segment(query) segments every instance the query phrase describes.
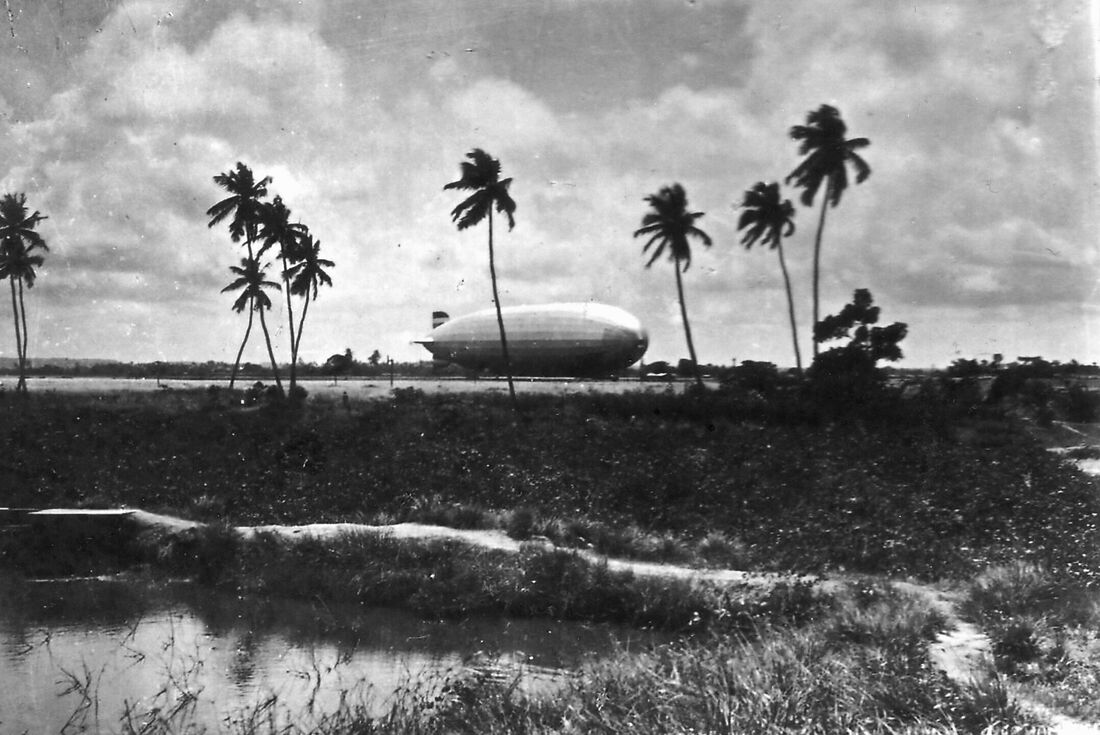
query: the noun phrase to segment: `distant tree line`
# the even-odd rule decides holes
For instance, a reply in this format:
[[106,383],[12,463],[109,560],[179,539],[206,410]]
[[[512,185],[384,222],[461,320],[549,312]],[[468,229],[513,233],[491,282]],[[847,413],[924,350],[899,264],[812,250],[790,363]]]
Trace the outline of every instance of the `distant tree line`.
[[[250,362],[232,363],[216,361],[195,362],[177,361],[133,362],[102,360],[51,360],[47,358],[26,363],[26,374],[30,376],[49,377],[120,378],[166,380],[174,379],[197,380],[224,380],[235,373],[238,380],[270,380],[271,366]],[[392,368],[394,375],[400,377],[440,377],[431,360],[387,363],[353,360],[346,371],[340,372],[340,377],[361,378],[388,377]],[[325,362],[298,362],[297,378],[320,378],[334,376]],[[13,361],[10,365],[0,364],[0,375],[19,375],[18,361]],[[281,364],[279,370],[287,370],[290,366]],[[456,370],[452,374],[456,376],[462,374]]]

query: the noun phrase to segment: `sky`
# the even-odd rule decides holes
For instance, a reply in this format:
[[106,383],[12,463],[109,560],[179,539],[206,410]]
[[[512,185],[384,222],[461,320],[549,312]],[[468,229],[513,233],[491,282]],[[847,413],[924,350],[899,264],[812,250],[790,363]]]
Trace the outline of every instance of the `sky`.
[[[471,149],[482,148],[500,161],[517,205],[515,230],[495,229],[497,270],[503,305],[594,300],[622,307],[639,317],[651,335],[647,361],[679,359],[687,354],[671,262],[663,259],[646,269],[637,230],[651,193],[680,182],[714,245],[695,244],[684,292],[700,361],[762,360],[794,364],[782,277],[774,250],[742,247],[737,227],[742,193],[758,181],[782,181],[802,160],[787,131],[823,103],[839,108],[851,136],[872,141],[862,152],[873,173],[828,210],[822,245],[822,314],[838,312],[858,287],[870,289],[885,321],[909,324],[901,367],[945,366],[955,359],[1031,355],[1090,363],[1100,359],[1097,8],[1080,0],[1033,0],[899,3],[876,0],[510,0],[7,0],[0,12],[0,192],[22,192],[47,219],[40,228],[51,249],[27,298],[31,358],[74,357],[145,361],[233,361],[247,325],[222,290],[243,253],[222,224],[210,229],[205,211],[224,195],[212,178],[244,161],[321,241],[333,281],[310,308],[301,347],[302,359],[318,362],[349,347],[362,360],[374,350],[400,361],[430,358],[413,340],[428,333],[433,309],[457,315],[492,306],[485,226],[458,232],[449,215],[463,194],[444,190]],[[803,354],[809,354],[812,249],[820,209],[798,204],[799,192],[784,184],[783,195],[796,203],[796,232],[783,243],[792,277]],[[278,297],[269,318],[279,361],[290,359],[285,315]],[[0,357],[16,355],[10,312],[0,308]],[[244,359],[265,362],[264,342],[254,333]]]

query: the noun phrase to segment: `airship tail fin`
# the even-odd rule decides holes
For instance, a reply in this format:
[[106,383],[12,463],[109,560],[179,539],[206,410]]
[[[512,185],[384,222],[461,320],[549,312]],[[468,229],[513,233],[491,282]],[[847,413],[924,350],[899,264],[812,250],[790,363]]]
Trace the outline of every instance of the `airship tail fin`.
[[435,329],[449,320],[449,314],[443,311],[433,311],[432,316],[432,328]]

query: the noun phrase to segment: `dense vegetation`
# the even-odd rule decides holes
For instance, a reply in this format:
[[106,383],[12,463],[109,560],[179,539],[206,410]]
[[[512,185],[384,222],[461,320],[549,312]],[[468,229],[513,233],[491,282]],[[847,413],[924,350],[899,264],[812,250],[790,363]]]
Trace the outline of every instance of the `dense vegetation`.
[[338,521],[442,520],[456,526],[501,525],[521,537],[534,533],[582,545],[616,544],[611,528],[664,538],[671,557],[688,547],[726,546],[742,567],[768,570],[899,572],[929,577],[968,575],[998,560],[1027,559],[1088,575],[1096,570],[1098,504],[1094,482],[1036,444],[1003,412],[957,421],[928,410],[928,400],[875,409],[883,421],[854,417],[829,422],[775,399],[766,404],[733,392],[693,399],[667,394],[523,396],[518,419],[499,398],[481,395],[429,396],[407,389],[386,400],[350,403],[312,399],[297,412],[282,405],[240,407],[223,392],[177,392],[147,397],[110,395],[79,400],[42,395],[11,406],[0,417],[0,433],[6,444],[0,463],[0,484],[8,488],[7,505],[126,505],[239,524]]
[[[746,364],[719,391],[520,396],[518,414],[503,394],[427,395],[415,389],[396,390],[389,399],[352,402],[315,396],[299,404],[216,389],[139,394],[7,396],[0,417],[0,481],[7,505],[139,506],[201,520],[234,523],[420,520],[462,526],[497,526],[535,542],[515,556],[448,543],[416,544],[364,536],[289,544],[265,533],[246,543],[216,526],[156,547],[150,563],[246,593],[394,604],[436,616],[489,612],[622,622],[687,633],[674,643],[579,670],[568,688],[548,699],[530,700],[505,683],[470,673],[413,684],[381,720],[349,705],[301,728],[321,732],[449,732],[468,722],[484,732],[532,732],[725,729],[836,731],[858,726],[869,732],[978,732],[986,728],[1035,727],[998,679],[970,689],[946,681],[929,662],[928,644],[945,622],[932,608],[895,596],[883,583],[851,581],[856,571],[973,580],[966,614],[989,630],[999,669],[1033,697],[1088,718],[1098,716],[1089,696],[1097,681],[1094,586],[1100,579],[1100,496],[1093,481],[1032,438],[1038,415],[1035,382],[1008,382],[983,400],[981,384],[947,378],[922,385],[909,399],[875,381],[841,407],[762,364]],[[759,591],[635,577],[546,546],[538,536],[603,552],[765,570],[845,572],[853,597],[830,600],[797,583]],[[1063,418],[1092,394],[1053,389],[1045,408]]]

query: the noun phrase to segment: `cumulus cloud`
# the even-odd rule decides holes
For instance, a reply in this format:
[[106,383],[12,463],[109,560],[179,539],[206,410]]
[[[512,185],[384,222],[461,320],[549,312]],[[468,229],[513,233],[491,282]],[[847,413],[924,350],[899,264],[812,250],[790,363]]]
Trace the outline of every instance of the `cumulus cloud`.
[[[684,351],[670,263],[646,270],[634,232],[647,208],[642,197],[673,181],[682,183],[716,246],[698,249],[685,283],[701,358],[791,361],[782,284],[773,252],[743,251],[736,228],[736,203],[753,182],[781,180],[799,161],[787,130],[823,101],[839,106],[853,136],[869,136],[872,176],[829,211],[824,242],[826,311],[838,309],[856,287],[871,287],[886,317],[910,322],[909,353],[918,364],[944,363],[968,345],[1093,360],[1086,337],[1096,268],[1096,152],[1086,124],[1094,105],[1082,3],[1060,0],[1032,8],[940,3],[904,7],[859,3],[631,3],[500,7],[485,0],[415,0],[390,11],[347,2],[220,4],[175,0],[124,0],[59,18],[44,4],[20,8],[18,29],[35,55],[2,50],[13,73],[0,83],[0,154],[9,162],[4,190],[27,191],[33,206],[50,215],[44,230],[53,247],[30,309],[41,309],[31,352],[132,358],[231,359],[243,325],[219,291],[239,253],[222,228],[208,229],[204,212],[220,195],[210,178],[240,160],[274,179],[272,187],[323,242],[336,283],[310,311],[326,325],[305,338],[306,358],[319,359],[346,346],[412,360],[424,354],[408,340],[420,334],[433,307],[459,312],[490,304],[484,227],[459,234],[448,216],[458,198],[442,189],[471,147],[482,147],[501,160],[519,206],[515,231],[497,230],[502,293],[507,301],[603,300],[632,309],[651,328],[651,359],[675,359]],[[810,255],[818,211],[798,206],[797,233],[785,243],[807,340]]]

